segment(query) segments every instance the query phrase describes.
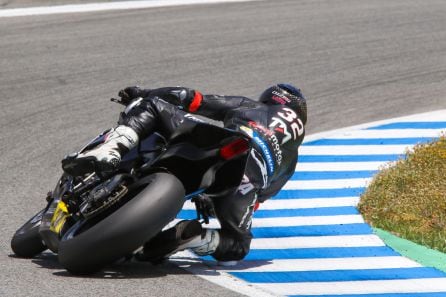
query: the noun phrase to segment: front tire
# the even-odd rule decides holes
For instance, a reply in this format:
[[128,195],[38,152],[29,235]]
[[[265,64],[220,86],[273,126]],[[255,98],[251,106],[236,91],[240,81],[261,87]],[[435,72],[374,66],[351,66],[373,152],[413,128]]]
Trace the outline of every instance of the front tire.
[[46,209],[43,209],[35,215],[20,228],[16,231],[11,241],[11,247],[15,255],[22,258],[31,258],[47,249],[41,238],[39,234],[39,228],[42,216]]
[[79,223],[70,228],[61,239],[58,254],[59,262],[69,271],[75,274],[86,274],[98,271],[107,265],[131,253],[141,246],[149,239],[155,235],[169,222],[174,219],[183,206],[185,191],[181,182],[173,175],[166,173],[156,173],[151,175],[152,181],[139,193],[122,207],[98,223],[85,229],[85,224]]

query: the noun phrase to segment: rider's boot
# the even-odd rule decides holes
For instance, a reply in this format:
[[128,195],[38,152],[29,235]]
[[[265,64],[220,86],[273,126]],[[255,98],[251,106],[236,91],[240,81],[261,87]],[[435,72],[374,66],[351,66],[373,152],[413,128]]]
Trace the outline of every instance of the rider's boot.
[[62,160],[62,167],[65,172],[73,176],[81,176],[87,173],[94,172],[103,172],[114,171],[119,166],[121,159],[121,155],[127,152],[137,145],[139,138],[135,131],[131,128],[126,126],[120,125],[110,131],[107,135],[106,141],[102,144],[84,153],[80,154],[75,153],[67,156]]
[[196,254],[200,256],[209,255],[215,252],[218,246],[220,240],[218,231],[211,229],[204,229],[197,220],[183,220],[173,227],[162,232],[161,232],[145,244],[142,251],[136,254],[135,258],[140,261],[148,261],[154,263],[160,263],[166,258],[175,253],[187,249],[191,249]]

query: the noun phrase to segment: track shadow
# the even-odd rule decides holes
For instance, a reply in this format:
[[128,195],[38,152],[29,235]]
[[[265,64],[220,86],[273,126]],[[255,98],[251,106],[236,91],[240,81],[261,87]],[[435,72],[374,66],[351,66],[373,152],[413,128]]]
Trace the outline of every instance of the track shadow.
[[[108,266],[96,273],[88,275],[76,275],[66,271],[62,265],[58,261],[56,254],[49,252],[45,252],[29,260],[43,269],[54,270],[53,275],[61,277],[83,278],[106,279],[127,279],[156,278],[163,277],[167,275],[176,275],[191,274],[191,270],[195,275],[210,276],[216,276],[220,275],[222,271],[230,272],[236,270],[238,271],[265,265],[270,263],[270,261],[240,261],[236,266],[227,267],[219,265],[216,261],[208,260],[203,260],[192,257],[175,257],[170,260],[167,260],[157,265],[154,265],[148,262],[141,262],[133,260],[122,260]],[[16,255],[8,255],[11,257],[16,258]]]
[[32,263],[39,265],[42,268],[53,270],[60,270],[64,268],[59,264],[59,263],[57,259],[57,255],[50,252],[45,252],[31,259]]
[[50,252],[44,252],[32,258],[25,258],[19,257],[14,254],[7,255],[11,258],[26,260],[28,260],[32,262],[33,263],[37,264],[43,268],[50,269],[63,269],[63,267],[58,263],[57,259],[57,255],[54,254]]
[[[218,261],[214,260],[209,260],[210,257],[206,257],[204,260],[195,258],[185,257],[175,257],[170,260],[180,267],[195,266],[200,267],[195,272],[199,272],[203,271],[206,275],[207,269],[211,270],[234,271],[239,271],[271,264],[273,262],[270,260],[246,260],[238,261],[238,263],[232,266],[221,265]],[[200,275],[200,273],[197,274]]]
[[[33,263],[45,269],[54,270],[53,275],[62,277],[83,278],[108,279],[128,279],[151,278],[156,278],[163,277],[167,275],[175,275],[190,274],[190,272],[178,267],[175,263],[168,260],[156,265],[154,265],[148,262],[141,262],[133,260],[123,260],[107,266],[99,272],[88,275],[76,275],[66,271],[62,265],[58,261],[56,254],[49,252],[45,252],[29,260]],[[208,275],[218,275],[219,273],[212,269],[208,271],[203,271],[203,274]],[[197,262],[197,259],[191,259],[189,264],[192,265]],[[188,265],[187,259],[183,259],[182,265]],[[17,257],[10,254],[10,257]]]
[[237,264],[233,266],[224,266],[220,265],[215,261],[204,261],[205,264],[210,267],[214,267],[216,269],[221,269],[227,271],[240,271],[253,268],[264,266],[272,263],[272,261],[270,260],[244,260],[246,261],[241,261]]

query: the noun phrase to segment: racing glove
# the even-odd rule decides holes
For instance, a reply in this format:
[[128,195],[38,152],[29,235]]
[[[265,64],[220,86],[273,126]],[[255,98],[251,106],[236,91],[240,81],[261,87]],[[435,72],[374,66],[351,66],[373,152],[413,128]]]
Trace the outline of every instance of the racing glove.
[[131,86],[123,89],[119,91],[118,95],[121,99],[121,101],[127,105],[134,99],[140,97],[145,97],[149,94],[150,90],[148,89],[143,89],[137,86]]
[[200,194],[192,199],[191,201],[195,203],[196,210],[197,212],[197,219],[199,220],[202,218],[206,224],[209,224],[209,218],[212,217],[216,217],[214,206],[213,202],[211,198],[205,195]]

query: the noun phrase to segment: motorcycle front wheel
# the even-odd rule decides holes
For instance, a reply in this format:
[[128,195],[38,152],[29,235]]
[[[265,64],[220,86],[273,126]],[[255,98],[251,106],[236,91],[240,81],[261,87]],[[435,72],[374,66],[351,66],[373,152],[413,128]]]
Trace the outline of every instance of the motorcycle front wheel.
[[31,258],[47,249],[46,245],[43,242],[39,234],[39,228],[41,221],[42,216],[46,209],[44,209],[36,214],[21,227],[15,232],[11,241],[11,247],[15,255],[19,257],[26,258]]

